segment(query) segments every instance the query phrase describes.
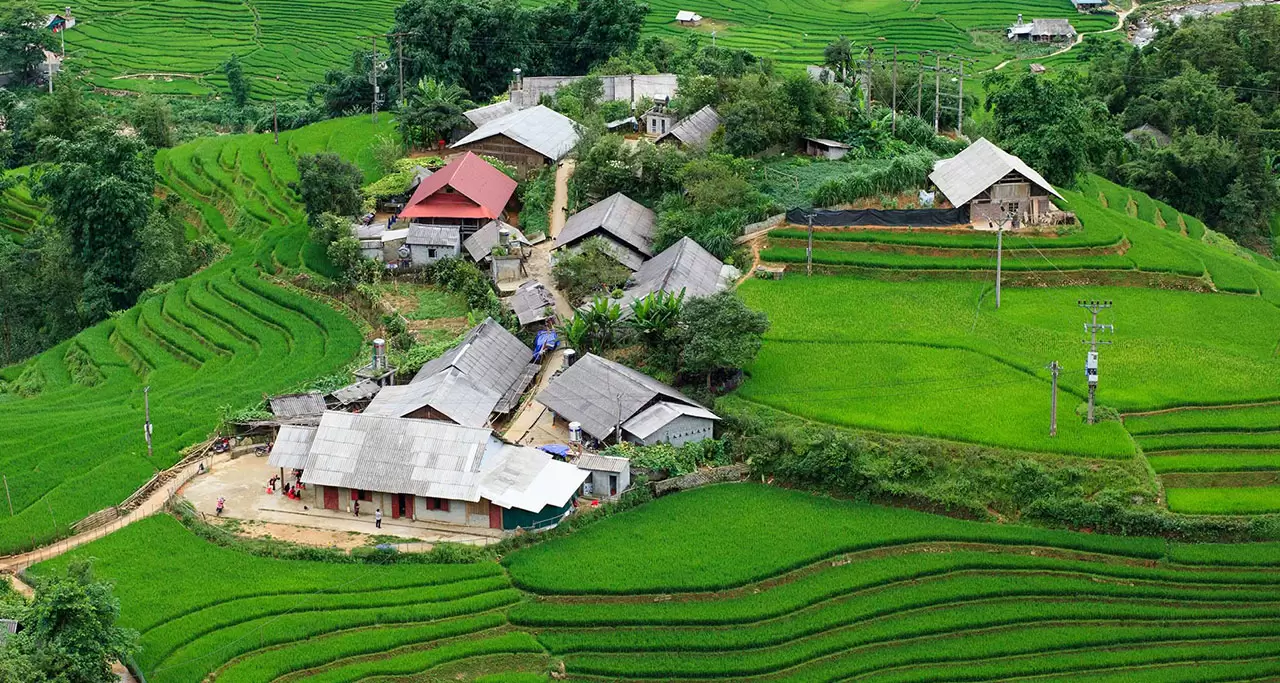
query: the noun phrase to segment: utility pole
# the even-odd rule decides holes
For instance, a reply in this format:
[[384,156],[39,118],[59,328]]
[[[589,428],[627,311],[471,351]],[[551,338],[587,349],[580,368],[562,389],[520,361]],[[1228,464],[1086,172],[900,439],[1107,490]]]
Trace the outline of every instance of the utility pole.
[[995,293],[996,297],[996,308],[999,309],[1001,305],[1002,271],[1002,242],[1003,234],[1006,224],[1013,224],[1017,218],[1017,203],[1005,203],[1002,208],[1004,209],[1004,215],[997,225],[997,260]]
[[939,123],[940,101],[940,76],[941,72],[940,65],[940,54],[935,54],[935,90],[934,115],[935,135],[940,131]]
[[1103,301],[1093,300],[1087,301],[1079,300],[1077,306],[1090,310],[1092,317],[1091,323],[1084,323],[1085,331],[1090,334],[1090,339],[1082,342],[1091,345],[1086,360],[1086,376],[1088,384],[1088,412],[1087,416],[1089,424],[1095,424],[1095,397],[1098,379],[1098,344],[1110,344],[1110,341],[1099,341],[1097,337],[1099,331],[1105,331],[1114,333],[1114,324],[1098,324],[1098,311],[1111,308],[1113,303],[1109,300]]
[[891,102],[892,116],[891,130],[896,135],[897,105],[898,81],[898,49],[895,44],[893,55],[892,72],[891,81],[892,79],[892,98]]
[[278,145],[279,139],[278,116],[278,101],[273,98],[273,121],[274,143]]
[[407,105],[407,99],[405,95],[404,78],[403,35],[403,33],[395,33],[397,44],[398,72],[398,88],[397,92],[400,100],[400,105],[402,108]]
[[71,19],[71,6],[65,6],[64,23],[61,32],[60,30],[61,44],[61,56],[64,60],[66,56],[65,41],[65,37],[68,26]]
[[956,131],[958,135],[962,134],[963,116],[964,77],[964,61],[961,57],[959,70],[957,126]]
[[866,111],[870,111],[871,106],[873,99],[873,83],[874,61],[874,46],[870,46],[868,50],[867,69],[866,74],[865,89]]
[[918,56],[917,72],[918,76],[917,89],[917,103],[916,114],[918,118],[922,117],[922,102],[923,64],[923,56],[922,54]]
[[813,233],[814,229],[813,222],[814,215],[811,209],[808,213],[808,242],[806,252],[806,266],[807,276],[812,277]]
[[622,410],[621,401],[623,394],[620,393],[617,395],[618,415],[616,426],[616,435],[615,439],[618,444],[622,444]]
[[152,444],[152,436],[153,430],[149,410],[149,385],[144,388],[144,409],[145,413],[144,434],[147,445],[148,456],[148,461],[152,463],[154,468]]
[[373,88],[373,98],[371,107],[372,119],[373,124],[377,124],[377,118],[379,95],[378,73],[377,46],[376,47],[377,36],[371,36],[372,51],[370,77]]
[[1051,372],[1052,382],[1051,387],[1051,416],[1049,436],[1056,436],[1057,428],[1057,393],[1058,379],[1061,369],[1061,365],[1055,360],[1050,363],[1048,368]]

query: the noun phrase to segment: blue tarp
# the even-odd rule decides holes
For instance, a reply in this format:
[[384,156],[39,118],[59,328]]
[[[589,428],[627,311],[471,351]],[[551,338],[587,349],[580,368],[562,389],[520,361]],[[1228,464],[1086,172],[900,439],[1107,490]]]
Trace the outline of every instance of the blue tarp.
[[558,337],[555,331],[551,330],[542,330],[537,333],[535,340],[534,353],[534,360],[539,361],[545,353],[555,349],[558,345]]
[[543,451],[561,458],[567,457],[570,449],[568,445],[560,444],[551,444],[538,447]]

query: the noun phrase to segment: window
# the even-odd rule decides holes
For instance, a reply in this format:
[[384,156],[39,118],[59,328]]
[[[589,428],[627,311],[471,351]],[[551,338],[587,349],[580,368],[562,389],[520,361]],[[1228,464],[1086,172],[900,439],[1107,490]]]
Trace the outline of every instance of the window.
[[373,493],[370,491],[361,490],[359,493],[360,495],[360,500],[368,502],[373,502]]
[[428,257],[432,259],[437,258],[437,248],[428,248]]
[[428,497],[426,500],[428,510],[436,510],[448,512],[450,508],[448,499],[437,498],[433,497]]

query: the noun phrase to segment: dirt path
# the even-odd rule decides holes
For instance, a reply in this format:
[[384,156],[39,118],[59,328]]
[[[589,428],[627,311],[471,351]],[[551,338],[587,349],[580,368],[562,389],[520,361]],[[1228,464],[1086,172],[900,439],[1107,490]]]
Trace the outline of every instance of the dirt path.
[[552,240],[556,238],[563,227],[567,218],[568,189],[567,184],[575,169],[575,162],[571,159],[566,159],[557,168],[555,179],[555,192],[550,217],[548,238]]
[[[132,511],[112,523],[58,541],[30,552],[0,558],[0,572],[16,573],[32,565],[58,556],[73,549],[108,535],[128,525],[162,511],[170,498],[182,485],[199,471],[199,462],[194,462],[178,471],[173,479],[153,492]],[[216,457],[229,459],[229,454]]]

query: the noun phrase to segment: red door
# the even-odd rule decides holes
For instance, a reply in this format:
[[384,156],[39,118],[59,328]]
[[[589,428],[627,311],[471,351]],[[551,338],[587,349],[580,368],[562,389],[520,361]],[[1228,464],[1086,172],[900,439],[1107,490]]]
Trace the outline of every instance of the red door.
[[489,527],[493,529],[502,529],[502,508],[490,502],[489,507]]
[[324,509],[337,510],[339,509],[338,494],[338,490],[333,487],[324,487]]

